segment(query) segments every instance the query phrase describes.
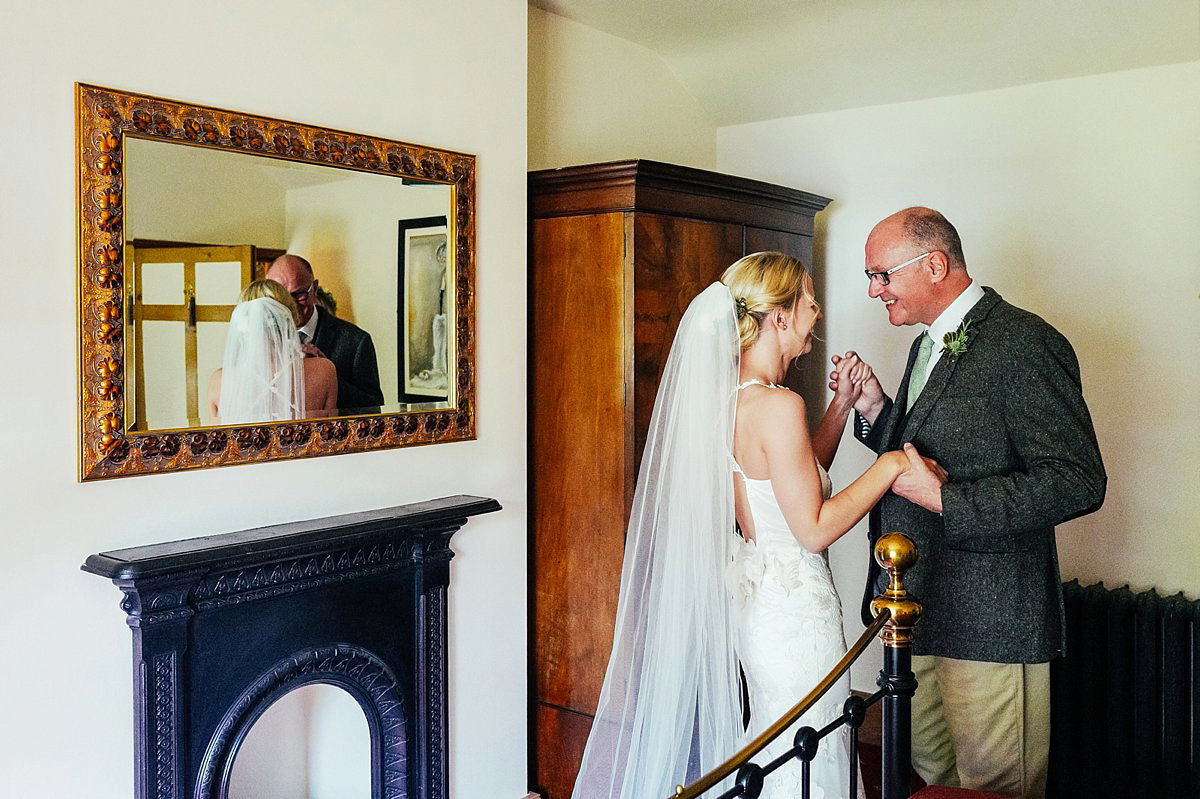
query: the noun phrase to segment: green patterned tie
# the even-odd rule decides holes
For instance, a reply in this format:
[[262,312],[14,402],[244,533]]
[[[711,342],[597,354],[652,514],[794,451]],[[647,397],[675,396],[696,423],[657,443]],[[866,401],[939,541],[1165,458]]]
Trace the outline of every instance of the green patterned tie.
[[933,340],[926,330],[921,337],[917,356],[909,379],[906,406],[906,413],[910,410],[923,389],[926,382],[926,373],[933,347]]

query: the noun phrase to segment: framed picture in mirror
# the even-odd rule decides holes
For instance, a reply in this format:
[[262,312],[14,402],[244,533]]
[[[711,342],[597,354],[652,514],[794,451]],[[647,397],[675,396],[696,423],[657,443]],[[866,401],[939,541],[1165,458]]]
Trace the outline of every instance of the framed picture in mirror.
[[398,241],[400,286],[398,335],[401,341],[399,371],[404,380],[403,397],[410,402],[446,401],[450,395],[447,366],[452,360],[446,348],[450,338],[444,334],[448,320],[446,297],[448,285],[453,285],[453,276],[449,273],[448,244],[446,218],[442,216],[400,220]]
[[465,440],[475,438],[475,157],[469,154],[78,83],[77,94],[80,476],[83,480]]

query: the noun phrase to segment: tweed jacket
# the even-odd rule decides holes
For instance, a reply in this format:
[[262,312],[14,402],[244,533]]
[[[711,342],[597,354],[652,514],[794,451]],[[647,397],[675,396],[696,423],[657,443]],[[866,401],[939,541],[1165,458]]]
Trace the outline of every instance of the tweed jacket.
[[[988,662],[1044,663],[1064,652],[1065,644],[1061,585],[1053,526],[1097,509],[1103,501],[1107,481],[1090,415],[1083,399],[1077,358],[1067,339],[1039,317],[1005,302],[993,289],[984,288],[984,296],[964,317],[970,324],[967,350],[956,356],[944,351],[908,415],[903,411],[919,340],[914,341],[895,402],[888,399],[873,426],[856,414],[855,435],[879,454],[912,441],[922,455],[936,459],[949,473],[942,491],[943,514],[932,513],[890,492],[871,511],[869,529],[872,545],[882,532],[899,531],[912,537],[920,558],[905,583],[924,608],[915,630],[914,653]],[[863,603],[864,621],[869,619],[869,600],[879,591],[879,570],[872,560]]]
[[312,342],[336,367],[338,386],[338,407],[341,414],[378,412],[383,400],[374,346],[369,334],[351,323],[336,317],[318,308],[318,321]]

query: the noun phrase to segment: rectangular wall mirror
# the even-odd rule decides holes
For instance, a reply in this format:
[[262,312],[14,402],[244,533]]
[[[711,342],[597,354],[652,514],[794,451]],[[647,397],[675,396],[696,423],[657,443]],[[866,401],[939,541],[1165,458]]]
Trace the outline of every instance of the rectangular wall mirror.
[[81,480],[474,438],[474,156],[92,86],[77,86],[79,207]]

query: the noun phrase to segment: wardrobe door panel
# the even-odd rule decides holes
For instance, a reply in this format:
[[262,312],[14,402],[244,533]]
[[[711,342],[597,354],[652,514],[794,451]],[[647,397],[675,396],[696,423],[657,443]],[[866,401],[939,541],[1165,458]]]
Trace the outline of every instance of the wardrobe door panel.
[[635,269],[634,300],[634,448],[635,464],[639,464],[660,377],[678,324],[691,300],[724,272],[742,253],[742,225],[702,221],[679,217],[638,213],[634,223]]
[[537,770],[535,786],[543,799],[570,799],[592,722],[592,717],[542,704],[538,706],[536,714]]
[[630,421],[624,399],[630,339],[626,309],[629,282],[619,254],[628,249],[625,214],[617,213],[534,221],[531,245],[536,258],[531,277],[533,327],[530,410],[534,436],[530,462],[534,504],[534,589],[536,692],[538,700],[588,714],[594,714],[611,647],[624,542],[625,498],[633,477],[628,474]]

